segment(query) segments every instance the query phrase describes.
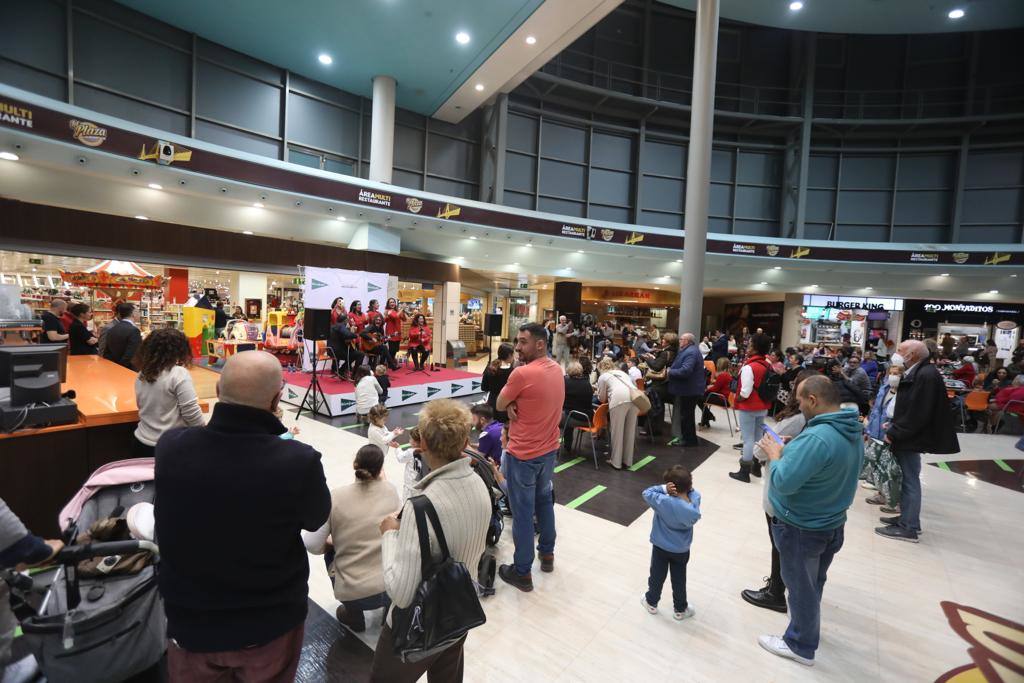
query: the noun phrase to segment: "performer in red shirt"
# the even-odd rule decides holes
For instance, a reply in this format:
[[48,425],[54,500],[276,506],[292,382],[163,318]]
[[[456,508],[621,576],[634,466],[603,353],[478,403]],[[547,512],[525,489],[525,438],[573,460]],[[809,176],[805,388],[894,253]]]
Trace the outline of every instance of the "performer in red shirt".
[[358,300],[354,300],[350,306],[348,316],[350,329],[357,334],[363,330],[367,323],[366,317],[362,310],[361,302]]
[[389,349],[391,357],[395,358],[399,350],[402,334],[402,322],[407,319],[406,312],[398,310],[397,300],[394,298],[389,298],[386,303],[384,315],[385,321],[384,326],[385,336]]
[[336,297],[332,303],[331,308],[331,326],[336,325],[340,317],[347,317],[344,301],[343,297]]
[[416,370],[423,370],[426,360],[430,354],[431,349],[432,333],[426,322],[424,314],[416,314],[413,318],[409,333],[409,354],[413,359],[414,365]]

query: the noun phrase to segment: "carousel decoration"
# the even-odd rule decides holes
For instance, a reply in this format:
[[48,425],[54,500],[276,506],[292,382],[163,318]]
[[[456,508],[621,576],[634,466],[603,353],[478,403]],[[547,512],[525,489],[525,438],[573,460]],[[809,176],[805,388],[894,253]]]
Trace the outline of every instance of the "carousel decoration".
[[59,271],[63,281],[71,285],[87,287],[103,293],[110,297],[115,303],[133,298],[138,299],[142,291],[162,288],[164,278],[159,275],[153,275],[132,262],[107,259],[86,271],[72,272]]

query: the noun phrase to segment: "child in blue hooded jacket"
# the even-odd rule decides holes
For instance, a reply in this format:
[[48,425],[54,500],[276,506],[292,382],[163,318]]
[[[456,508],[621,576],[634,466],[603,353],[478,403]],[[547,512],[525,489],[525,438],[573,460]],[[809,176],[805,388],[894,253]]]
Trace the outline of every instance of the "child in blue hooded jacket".
[[687,603],[686,586],[686,568],[689,558],[693,526],[701,517],[700,508],[701,496],[692,486],[692,476],[685,467],[676,465],[667,470],[662,477],[666,484],[649,487],[642,495],[655,514],[651,534],[652,551],[648,590],[642,597],[642,604],[650,614],[655,614],[667,573],[671,575],[674,617],[678,621],[693,616],[695,610]]

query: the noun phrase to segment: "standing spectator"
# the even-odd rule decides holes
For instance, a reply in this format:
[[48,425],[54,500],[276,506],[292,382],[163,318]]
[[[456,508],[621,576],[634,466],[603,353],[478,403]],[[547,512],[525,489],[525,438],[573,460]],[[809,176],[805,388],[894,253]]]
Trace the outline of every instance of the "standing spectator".
[[573,323],[564,315],[560,315],[555,330],[552,349],[555,361],[564,368],[567,364],[570,358],[569,347],[569,337],[577,335]]
[[673,399],[673,408],[672,423],[673,439],[670,443],[688,447],[695,447],[700,445],[696,432],[695,409],[701,404],[706,388],[704,363],[692,333],[683,333],[680,337],[679,351],[668,372],[668,390]]
[[233,309],[230,320],[246,320],[244,312],[241,306],[236,305]]
[[984,350],[980,352],[980,356],[979,361],[987,368],[988,374],[995,370],[997,359],[998,349],[993,339],[989,338],[985,344]]
[[139,415],[139,421],[135,433],[135,451],[138,457],[153,457],[155,446],[163,434],[171,429],[189,426],[196,427],[205,424],[189,369],[192,358],[188,340],[182,332],[174,328],[155,329],[143,342],[138,352],[140,371],[135,382],[135,392]]
[[654,394],[657,401],[652,403],[652,411],[650,415],[651,436],[660,437],[664,427],[664,405],[672,400],[669,393],[668,372],[669,368],[678,354],[679,346],[679,339],[677,333],[667,332],[662,335],[661,343],[662,347],[658,352],[647,360],[648,368],[645,378],[648,382],[648,391]]
[[223,302],[218,300],[215,307],[215,337],[221,337],[227,324],[227,314],[224,310]]
[[355,395],[357,419],[361,423],[368,423],[368,416],[371,408],[379,404],[383,389],[369,368],[364,365],[360,365],[353,371],[353,381],[355,385]]
[[893,455],[890,445],[885,443],[884,439],[893,418],[898,388],[903,375],[903,367],[894,364],[890,369],[876,396],[865,427],[866,442],[865,453],[865,480],[877,489],[877,493],[865,500],[868,504],[886,506],[890,509],[899,507],[900,502],[901,470]]
[[718,331],[711,346],[711,351],[710,355],[707,359],[717,363],[718,357],[729,357],[729,339],[722,331]]
[[750,483],[750,475],[761,476],[761,466],[753,457],[754,446],[760,437],[770,403],[761,397],[758,390],[771,370],[764,358],[770,347],[770,341],[766,335],[755,335],[750,340],[747,358],[740,371],[738,391],[734,404],[738,419],[742,440],[742,454],[739,471],[728,474],[732,478],[746,483]]
[[547,357],[546,335],[543,327],[535,322],[520,327],[516,340],[516,350],[521,361],[526,364],[514,369],[498,398],[497,409],[507,411],[510,419],[507,484],[513,516],[514,563],[500,566],[499,577],[522,591],[533,591],[531,571],[534,557],[534,517],[539,533],[537,547],[541,562],[541,571],[552,572],[554,567],[555,526],[552,479],[555,460],[559,446],[559,425],[565,390],[562,370],[559,365]]
[[883,364],[887,362],[894,350],[894,342],[890,339],[880,339],[877,346],[875,354],[879,364]]
[[1013,351],[1011,357],[1011,364],[1017,365],[1024,361],[1024,335],[1019,340],[1018,345]]
[[966,335],[960,336],[960,338],[956,347],[955,352],[958,358],[962,359],[970,353],[970,344],[969,339]]
[[854,497],[863,458],[863,432],[856,413],[840,409],[836,386],[825,377],[813,376],[803,381],[796,392],[801,410],[808,422],[802,432],[783,447],[767,434],[759,441],[770,462],[768,499],[774,512],[772,533],[780,555],[782,576],[788,593],[790,622],[784,636],[761,635],[758,643],[770,653],[812,666],[820,637],[820,604],[829,566],[843,544],[846,512]]
[[72,317],[72,321],[68,329],[70,350],[70,355],[97,355],[98,338],[90,332],[87,326],[88,321],[93,317],[89,305],[82,303],[72,304],[69,310]]
[[[431,471],[416,486],[420,495],[426,496],[436,512],[451,557],[474,574],[485,548],[486,535],[491,516],[491,501],[485,485],[463,453],[469,439],[470,415],[464,406],[448,399],[430,401],[420,413],[418,426],[422,454]],[[385,517],[380,524],[385,589],[394,606],[405,608],[411,604],[422,581],[422,556],[413,506],[406,502],[400,520],[394,516]],[[377,642],[370,680],[375,682],[416,681],[426,672],[428,680],[457,683],[463,680],[463,655],[464,637],[443,651],[416,662],[403,662],[394,654],[394,637],[391,629],[392,617],[390,612]],[[434,534],[430,533],[430,552],[434,559],[440,559],[441,551]],[[519,397],[519,410],[536,407]],[[553,361],[549,361],[559,376],[561,372]],[[539,334],[544,335],[541,326],[533,324]],[[557,411],[554,429],[557,433]]]
[[472,405],[471,412],[474,427],[479,433],[477,450],[497,465],[501,465],[501,453],[502,449],[501,440],[502,423],[495,419],[491,407],[485,403]]
[[487,403],[492,409],[497,420],[503,423],[508,423],[508,416],[506,412],[497,410],[496,405],[499,396],[513,370],[514,348],[511,344],[504,342],[498,347],[497,358],[485,367],[481,380],[481,390],[488,392]]
[[609,437],[611,449],[611,459],[607,461],[613,469],[621,470],[624,464],[627,468],[632,465],[635,442],[635,435],[638,410],[630,399],[632,381],[626,373],[616,367],[612,360],[605,358],[598,363],[599,378],[597,386],[597,395],[600,402],[609,404]]
[[133,321],[134,305],[123,301],[116,306],[116,322],[109,327],[105,333],[105,341],[103,353],[103,357],[130,369],[135,367],[133,363],[136,352],[141,344],[141,333]]
[[849,380],[856,388],[860,393],[862,400],[857,403],[862,403],[866,404],[871,395],[871,391],[872,383],[866,372],[861,366],[861,360],[859,356],[853,354],[847,362],[846,375]]
[[688,601],[686,589],[686,569],[690,555],[694,525],[701,517],[700,508],[701,494],[693,488],[691,474],[684,466],[677,465],[665,471],[663,478],[666,484],[648,487],[642,494],[645,501],[655,511],[650,540],[652,547],[648,591],[642,596],[642,604],[649,614],[656,614],[666,576],[671,574],[674,619],[680,621],[693,616],[695,611]]
[[710,354],[712,349],[709,337],[706,335],[703,336],[699,345],[699,350],[702,356],[705,358]]
[[955,343],[950,333],[946,332],[939,343],[942,350],[943,355],[947,358],[951,357],[952,355]]
[[[161,551],[159,583],[168,621],[168,667],[170,681],[195,682],[234,680],[293,681],[301,652],[307,607],[309,563],[300,532],[320,528],[330,513],[331,501],[318,451],[299,441],[278,438],[286,429],[274,415],[280,400],[282,373],[279,361],[269,353],[252,351],[231,356],[224,365],[218,385],[218,400],[208,426],[170,430],[162,436],[156,448],[156,532]],[[244,453],[244,474],[239,472],[239,453]]]
[[920,530],[920,513],[922,498],[920,478],[921,464],[921,453],[950,454],[960,452],[943,378],[937,368],[930,362],[927,348],[923,342],[916,340],[905,340],[900,345],[893,359],[896,364],[902,363],[906,370],[900,383],[892,421],[884,439],[891,445],[902,472],[900,516],[880,518],[885,526],[876,528],[875,533],[884,537],[917,543]]
[[50,308],[41,315],[42,327],[46,342],[57,343],[67,341],[69,337],[68,331],[62,319],[67,310],[67,302],[62,299],[53,299],[50,304]]
[[381,477],[384,460],[384,452],[375,444],[367,444],[358,449],[353,464],[356,482],[331,490],[331,510],[327,521],[315,532],[302,531],[302,536],[306,549],[313,554],[324,554],[328,547],[328,538],[334,551],[332,566],[335,598],[341,603],[335,612],[337,620],[356,633],[366,630],[364,611],[385,607],[385,613],[391,605],[384,587],[380,526],[382,519],[397,512],[401,506],[395,486]]

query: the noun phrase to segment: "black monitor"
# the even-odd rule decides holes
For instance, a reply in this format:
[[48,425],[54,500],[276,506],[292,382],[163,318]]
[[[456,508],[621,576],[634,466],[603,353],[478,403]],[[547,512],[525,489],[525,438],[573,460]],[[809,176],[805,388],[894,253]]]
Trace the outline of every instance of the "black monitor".
[[20,365],[39,365],[43,371],[54,371],[59,372],[61,382],[67,382],[67,365],[68,347],[66,343],[49,343],[45,344],[11,345],[0,345],[0,388],[11,386],[12,368],[15,364]]

